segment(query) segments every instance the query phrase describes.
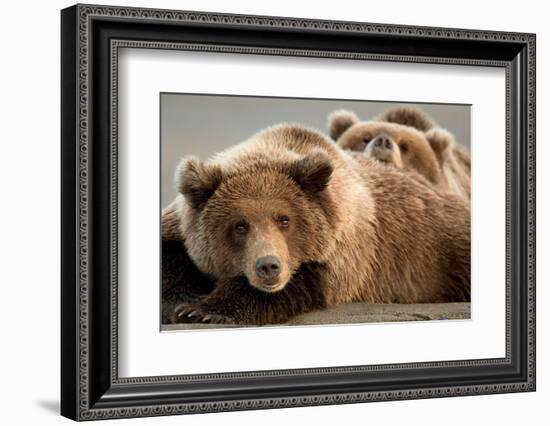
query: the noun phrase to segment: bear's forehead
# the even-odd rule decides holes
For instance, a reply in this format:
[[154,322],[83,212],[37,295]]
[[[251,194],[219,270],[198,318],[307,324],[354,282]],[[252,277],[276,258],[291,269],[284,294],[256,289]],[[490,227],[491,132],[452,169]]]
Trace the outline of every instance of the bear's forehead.
[[234,200],[230,202],[231,207],[240,212],[258,213],[262,213],[271,211],[275,211],[289,206],[289,200],[279,198],[269,199],[265,197],[248,197]]
[[229,223],[235,220],[240,220],[244,218],[248,221],[259,223],[265,221],[270,222],[278,216],[283,215],[291,215],[297,211],[301,212],[303,210],[296,206],[296,202],[288,199],[276,198],[269,198],[260,195],[256,196],[242,197],[231,199],[224,197],[213,197],[209,202],[205,208],[203,218],[209,222],[213,222],[216,226]]
[[299,194],[298,188],[295,182],[286,174],[282,171],[274,169],[251,168],[253,169],[245,169],[225,176],[221,184],[216,193],[220,198],[230,200],[248,200],[252,201],[257,200],[274,200],[278,198],[286,200],[290,198],[295,197]]
[[354,126],[355,132],[362,133],[367,133],[375,135],[384,133],[397,140],[400,139],[423,140],[425,139],[419,131],[411,127],[393,123],[389,123],[378,121],[361,122]]

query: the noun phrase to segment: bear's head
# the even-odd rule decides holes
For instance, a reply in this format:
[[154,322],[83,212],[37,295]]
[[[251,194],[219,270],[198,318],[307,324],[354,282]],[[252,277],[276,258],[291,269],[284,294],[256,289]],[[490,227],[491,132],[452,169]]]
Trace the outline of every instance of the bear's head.
[[251,285],[266,292],[275,292],[283,289],[300,265],[324,257],[330,242],[331,212],[334,208],[326,192],[333,172],[333,166],[328,155],[320,149],[315,151],[291,161],[270,160],[260,156],[254,161],[248,159],[230,168],[214,162],[203,162],[195,158],[183,159],[176,173],[176,182],[178,190],[184,197],[187,218],[184,233],[185,243],[190,256],[202,271],[218,279],[245,275]]
[[335,111],[329,115],[328,125],[331,138],[342,148],[353,151],[362,152],[367,156],[403,169],[416,171],[436,185],[441,183],[444,179],[442,172],[442,165],[444,153],[452,142],[452,136],[442,129],[436,128],[434,123],[424,114],[417,109],[400,107],[389,110],[379,118],[362,121],[353,112],[345,110]]

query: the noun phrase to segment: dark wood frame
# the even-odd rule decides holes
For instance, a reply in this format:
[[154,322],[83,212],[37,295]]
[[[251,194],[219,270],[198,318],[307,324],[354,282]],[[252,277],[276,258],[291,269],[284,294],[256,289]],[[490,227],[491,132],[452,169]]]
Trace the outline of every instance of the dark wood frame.
[[[76,5],[61,12],[62,47],[62,163],[61,414],[76,420],[298,406],[510,392],[535,390],[535,34],[526,34],[344,22],[81,5]],[[356,366],[189,376],[119,378],[117,372],[116,202],[117,198],[116,139],[117,52],[120,47],[178,49],[324,57],[354,60],[377,60],[493,66],[506,68],[507,152],[506,270],[507,300],[506,358],[371,366]]]

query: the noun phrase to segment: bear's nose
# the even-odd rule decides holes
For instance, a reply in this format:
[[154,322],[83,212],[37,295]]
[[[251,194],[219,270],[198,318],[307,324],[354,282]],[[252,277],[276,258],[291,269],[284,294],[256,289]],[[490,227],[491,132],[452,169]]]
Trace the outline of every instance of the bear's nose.
[[386,135],[378,135],[372,142],[374,147],[385,149],[392,149],[392,143],[390,137]]
[[255,268],[257,276],[262,279],[271,279],[275,278],[279,275],[280,271],[280,262],[278,258],[270,255],[259,258],[256,262]]

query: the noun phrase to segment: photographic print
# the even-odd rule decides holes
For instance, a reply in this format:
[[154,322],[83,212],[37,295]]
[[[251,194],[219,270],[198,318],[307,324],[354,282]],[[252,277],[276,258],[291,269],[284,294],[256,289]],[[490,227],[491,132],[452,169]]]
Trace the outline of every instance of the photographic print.
[[471,298],[470,279],[470,105],[266,97],[177,93],[160,93],[161,207],[161,331],[237,327],[319,325],[469,319]]

